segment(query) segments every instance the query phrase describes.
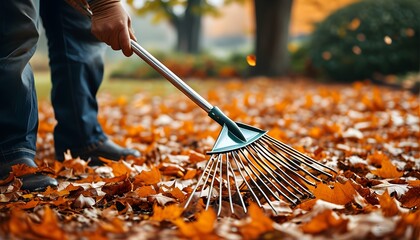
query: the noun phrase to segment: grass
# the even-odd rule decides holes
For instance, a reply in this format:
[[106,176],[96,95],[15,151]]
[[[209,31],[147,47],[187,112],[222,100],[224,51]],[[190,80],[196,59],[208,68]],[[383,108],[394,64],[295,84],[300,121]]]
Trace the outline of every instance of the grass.
[[[147,92],[153,95],[162,96],[166,96],[178,92],[181,94],[171,83],[164,79],[154,79],[150,80],[136,79],[121,79],[109,78],[109,74],[106,73],[103,82],[100,87],[99,94],[104,93],[108,93],[114,96],[125,96],[130,97],[136,93],[141,92]],[[39,101],[40,100],[49,100],[50,98],[51,84],[49,71],[34,71],[35,79],[35,85]],[[191,87],[199,93],[205,92],[217,84],[218,80],[207,80],[203,81],[195,80],[186,81]]]

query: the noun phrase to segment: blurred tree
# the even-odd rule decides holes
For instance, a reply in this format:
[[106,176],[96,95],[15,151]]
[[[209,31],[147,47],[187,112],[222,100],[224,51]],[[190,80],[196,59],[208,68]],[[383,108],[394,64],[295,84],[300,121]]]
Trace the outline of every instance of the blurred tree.
[[289,26],[291,13],[291,9],[293,0],[269,0],[271,1],[254,0],[255,8],[256,32],[255,51],[257,62],[256,66],[253,69],[252,75],[278,76],[286,74],[289,66],[289,56],[287,48],[289,32]]
[[[177,39],[176,50],[188,53],[199,53],[200,48],[201,19],[203,14],[207,14],[218,15],[218,6],[213,2],[218,2],[226,4],[236,0],[215,1],[207,0],[131,0],[127,0],[127,3],[134,8],[137,14],[142,15],[152,12],[155,13],[153,21],[157,22],[163,19],[168,19],[172,26],[176,29]],[[139,2],[141,6],[138,6]]]

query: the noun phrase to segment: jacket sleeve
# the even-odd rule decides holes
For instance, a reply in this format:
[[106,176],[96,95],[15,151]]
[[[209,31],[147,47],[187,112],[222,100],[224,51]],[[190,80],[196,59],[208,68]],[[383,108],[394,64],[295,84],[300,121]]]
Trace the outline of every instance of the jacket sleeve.
[[91,16],[92,12],[91,11],[88,3],[87,0],[65,0],[66,2],[78,11],[83,14],[87,16]]

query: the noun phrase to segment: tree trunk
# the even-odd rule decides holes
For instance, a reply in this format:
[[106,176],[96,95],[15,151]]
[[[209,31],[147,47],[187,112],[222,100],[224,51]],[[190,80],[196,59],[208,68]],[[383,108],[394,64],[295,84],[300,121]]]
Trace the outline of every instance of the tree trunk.
[[291,15],[291,8],[293,0],[272,0],[268,1],[258,0],[254,0],[255,4],[256,30],[256,42],[255,51],[257,63],[253,70],[253,75],[276,76],[284,75],[287,73],[290,61],[287,46],[288,42],[290,17]]
[[201,20],[201,14],[197,10],[202,4],[204,0],[188,0],[184,15],[180,17],[175,25],[177,32],[177,50],[182,52],[191,53],[198,53],[200,49]]

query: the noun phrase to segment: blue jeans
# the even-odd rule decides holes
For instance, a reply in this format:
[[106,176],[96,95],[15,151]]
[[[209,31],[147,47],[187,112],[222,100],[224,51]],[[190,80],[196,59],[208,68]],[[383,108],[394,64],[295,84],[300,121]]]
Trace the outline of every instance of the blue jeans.
[[98,41],[91,33],[91,23],[89,18],[76,11],[63,0],[40,0],[40,14],[46,33],[48,40],[48,44],[51,73],[52,85],[51,99],[57,124],[54,130],[54,139],[56,154],[58,156],[62,155],[68,149],[75,151],[82,151],[87,150],[106,139],[106,137],[97,119],[98,109],[96,95],[103,78],[103,56],[106,45]]
[[28,157],[33,158],[35,154],[36,142],[36,137],[38,125],[38,115],[37,102],[34,84],[34,79],[31,68],[28,62],[36,50],[36,44],[38,40],[37,21],[37,12],[35,9],[34,1],[28,0],[14,0],[12,1],[0,1],[0,161],[7,161],[23,157]]
[[[78,151],[91,148],[106,138],[97,120],[98,105],[95,97],[103,76],[103,63],[102,56],[104,49],[104,45],[96,40],[90,32],[90,22],[88,18],[75,11],[62,0],[42,0],[40,11],[48,39],[50,63],[53,84],[52,95],[52,102],[58,124],[54,131],[54,135],[56,154],[59,155],[68,149]],[[34,4],[38,1],[28,0],[15,0],[11,1],[0,1],[0,161],[8,161],[23,157],[33,158],[35,156],[38,121],[37,101],[32,70],[28,62],[35,51],[39,35],[37,28],[38,14]]]

